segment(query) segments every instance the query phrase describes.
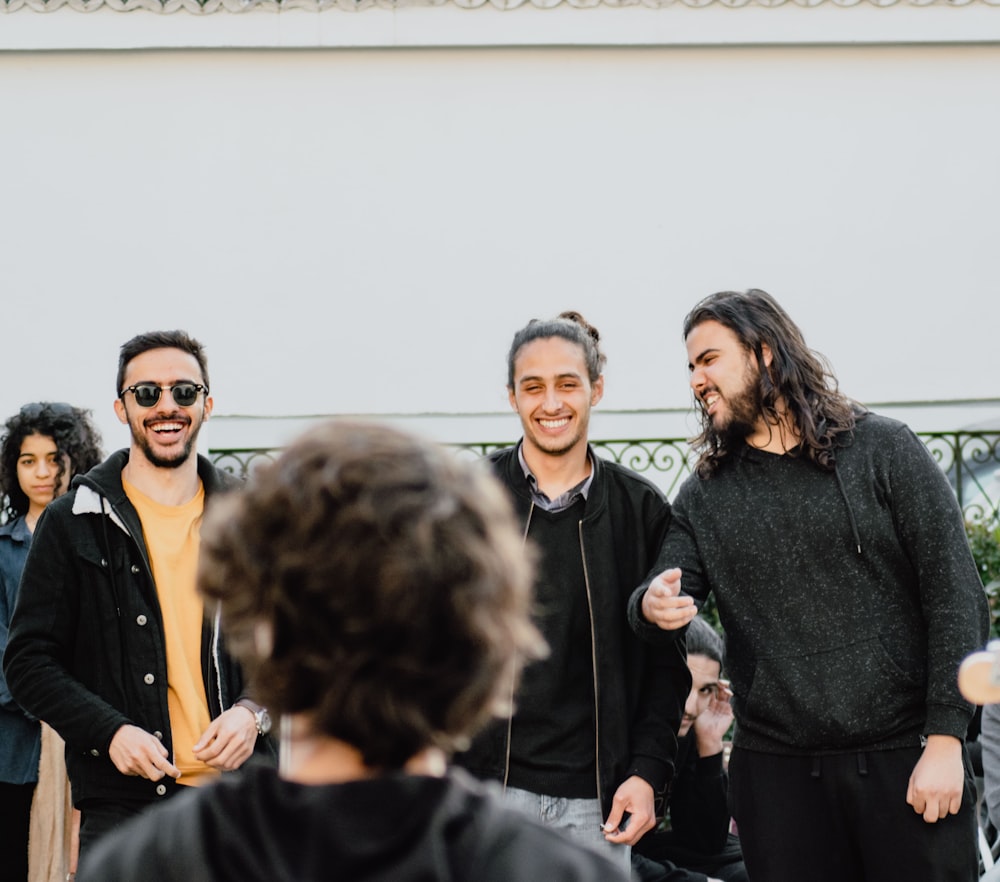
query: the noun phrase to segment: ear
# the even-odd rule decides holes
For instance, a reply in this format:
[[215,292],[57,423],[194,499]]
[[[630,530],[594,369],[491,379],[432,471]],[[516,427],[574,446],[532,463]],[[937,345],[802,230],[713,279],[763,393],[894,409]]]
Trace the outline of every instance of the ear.
[[512,409],[517,412],[518,408],[515,394],[513,386],[507,386],[508,398],[509,403]]
[[114,401],[114,409],[117,417],[122,424],[128,424],[128,418],[126,409],[123,401],[119,398]]
[[761,343],[761,356],[765,366],[769,369],[771,366],[773,358],[773,353],[767,343]]
[[604,387],[604,378],[601,374],[594,383],[593,382],[590,402],[592,406],[597,405],[603,397]]
[[204,420],[208,420],[212,412],[214,406],[214,402],[212,396],[206,396],[204,406],[203,416]]

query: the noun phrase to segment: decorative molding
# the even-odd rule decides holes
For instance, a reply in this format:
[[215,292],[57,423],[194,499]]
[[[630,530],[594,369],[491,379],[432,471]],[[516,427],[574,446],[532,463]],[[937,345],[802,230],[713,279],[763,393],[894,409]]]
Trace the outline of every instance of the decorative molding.
[[882,8],[897,6],[928,7],[961,7],[974,5],[1000,7],[1000,0],[203,0],[60,0],[0,0],[0,9],[9,13],[20,11],[47,13],[62,10],[93,12],[101,8],[119,12],[142,10],[167,14],[183,11],[203,15],[219,12],[239,13],[254,10],[280,11],[293,9],[316,12],[334,9],[347,12],[359,12],[371,9],[393,10],[409,8],[453,6],[465,10],[487,7],[503,11],[529,6],[539,9],[551,9],[561,6],[579,9],[590,9],[600,6],[615,8],[630,7],[661,9],[673,6],[683,6],[691,8],[722,7],[735,9],[752,6],[771,8],[784,6],[810,8],[822,6],[847,8],[861,5]]

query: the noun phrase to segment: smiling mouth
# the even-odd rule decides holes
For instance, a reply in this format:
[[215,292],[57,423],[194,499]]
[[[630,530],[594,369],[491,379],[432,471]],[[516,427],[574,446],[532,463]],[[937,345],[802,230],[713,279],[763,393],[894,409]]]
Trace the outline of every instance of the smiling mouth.
[[715,406],[721,398],[721,395],[716,391],[712,391],[705,393],[702,397],[703,406],[710,415]]
[[561,428],[569,423],[570,421],[569,417],[566,417],[558,419],[541,419],[537,422],[544,428],[549,429],[556,429]]
[[168,422],[162,422],[150,425],[149,427],[154,434],[161,435],[168,435],[177,433],[183,431],[187,424],[181,421],[170,421]]

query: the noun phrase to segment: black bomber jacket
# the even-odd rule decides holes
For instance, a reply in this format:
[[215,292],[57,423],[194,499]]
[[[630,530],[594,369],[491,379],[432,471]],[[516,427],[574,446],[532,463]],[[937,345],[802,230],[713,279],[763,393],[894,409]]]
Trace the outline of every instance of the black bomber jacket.
[[[655,562],[670,520],[670,506],[654,484],[628,469],[598,457],[591,448],[594,475],[580,527],[583,562],[591,593],[595,669],[598,793],[606,817],[616,790],[629,776],[636,775],[650,783],[656,793],[662,792],[671,778],[677,746],[677,731],[691,684],[683,638],[655,647],[635,637],[626,618],[630,594],[645,578]],[[508,720],[501,720],[488,727],[456,761],[482,779],[506,779]],[[533,504],[515,446],[490,454],[493,469],[510,494],[526,531]]]
[[[39,520],[24,569],[3,668],[12,694],[23,709],[52,726],[66,742],[67,765],[75,802],[92,797],[156,800],[178,785],[168,777],[159,782],[122,775],[107,756],[111,740],[120,727],[130,723],[157,735],[173,756],[167,698],[167,663],[161,612],[140,522],[122,487],[121,474],[129,453],[122,449],[89,472],[74,479],[70,491],[47,506]],[[243,695],[240,667],[225,653],[217,614],[207,605],[202,631],[202,667],[210,714],[213,720]],[[206,507],[215,495],[240,483],[199,455],[197,471],[205,489]]]

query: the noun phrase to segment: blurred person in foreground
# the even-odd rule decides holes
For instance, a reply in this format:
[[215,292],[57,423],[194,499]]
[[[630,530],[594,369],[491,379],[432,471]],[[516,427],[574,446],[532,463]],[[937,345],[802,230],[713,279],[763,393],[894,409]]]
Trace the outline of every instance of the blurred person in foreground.
[[448,756],[493,714],[506,712],[510,676],[546,649],[530,618],[532,572],[509,503],[483,466],[384,426],[337,422],[314,428],[252,477],[244,493],[224,499],[204,520],[199,585],[206,598],[221,600],[226,634],[265,703],[280,717],[280,767],[250,767],[164,806],[103,841],[81,864],[80,880],[316,880],[573,880],[624,880],[613,865],[503,805],[496,794],[448,764]]
[[868,411],[842,394],[827,362],[807,346],[801,330],[769,293],[754,290],[719,292],[699,302],[683,322],[690,382],[704,430],[695,443],[700,459],[674,499],[674,517],[652,578],[637,590],[629,610],[634,628],[649,639],[686,623],[698,602],[714,592],[725,637],[736,727],[729,768],[731,801],[748,872],[757,882],[872,882],[895,879],[917,882],[966,882],[977,877],[975,787],[964,742],[974,707],[960,695],[957,678],[960,661],[985,641],[989,622],[986,598],[969,546],[956,496],[923,442],[903,423]]

